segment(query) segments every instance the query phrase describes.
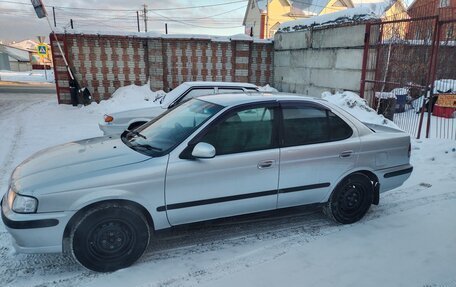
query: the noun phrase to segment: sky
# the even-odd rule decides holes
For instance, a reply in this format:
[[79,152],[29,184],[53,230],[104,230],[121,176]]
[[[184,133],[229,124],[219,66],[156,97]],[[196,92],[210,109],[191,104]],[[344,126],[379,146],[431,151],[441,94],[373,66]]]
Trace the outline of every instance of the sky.
[[[149,32],[165,33],[165,23],[168,23],[168,33],[173,34],[194,34],[233,35],[245,32],[242,24],[248,0],[168,0],[164,1],[142,0],[74,0],[70,1],[56,0],[42,0],[47,10],[52,25],[53,23],[53,7],[55,7],[57,30],[70,29],[70,19],[73,19],[73,26],[76,31],[114,31],[137,32],[137,20],[136,12],[144,9],[143,5],[147,4],[148,28]],[[38,19],[29,0],[0,0],[0,41],[5,43],[27,39],[36,40],[38,36],[49,36],[50,29],[45,19]],[[144,19],[140,11],[140,30],[144,32]],[[207,5],[214,5],[209,7],[186,8]],[[413,0],[404,0],[407,4]]]
[[[168,23],[168,32],[174,34],[197,34],[230,35],[244,33],[242,23],[248,0],[172,0],[162,1],[140,0],[76,0],[70,1],[48,0],[42,0],[47,9],[50,21],[53,26],[53,19],[52,6],[55,7],[56,20],[58,29],[70,29],[70,19],[73,19],[73,25],[75,30],[96,31],[116,31],[137,32],[137,20],[136,11],[142,10],[145,3],[148,10],[148,32],[165,33],[164,23]],[[37,36],[49,36],[50,29],[45,19],[38,19],[29,0],[0,0],[0,41],[7,42],[28,39],[37,39]],[[140,30],[144,32],[144,21],[141,11],[140,16]],[[217,6],[182,9],[188,7],[209,5],[222,4]],[[170,10],[161,10],[170,8],[181,8]]]

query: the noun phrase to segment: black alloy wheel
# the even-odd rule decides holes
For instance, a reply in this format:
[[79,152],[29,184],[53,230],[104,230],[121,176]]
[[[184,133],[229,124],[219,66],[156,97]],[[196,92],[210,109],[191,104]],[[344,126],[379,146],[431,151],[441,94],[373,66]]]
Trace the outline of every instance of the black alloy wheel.
[[82,265],[88,269],[99,272],[109,272],[128,267],[141,257],[148,245],[150,238],[150,230],[147,220],[141,212],[130,206],[123,206],[111,203],[102,205],[88,211],[75,225],[72,231],[70,241],[74,258]]
[[337,186],[331,195],[329,201],[324,209],[325,212],[330,218],[339,223],[346,224],[350,224],[359,221],[368,211],[373,201],[373,185],[369,177],[360,173],[354,173],[346,178],[341,182]]

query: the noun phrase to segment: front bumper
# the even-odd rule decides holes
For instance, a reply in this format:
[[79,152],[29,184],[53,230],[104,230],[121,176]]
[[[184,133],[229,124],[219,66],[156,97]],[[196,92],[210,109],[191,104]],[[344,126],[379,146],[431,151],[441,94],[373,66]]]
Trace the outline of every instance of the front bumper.
[[2,220],[6,228],[13,238],[13,245],[16,251],[20,253],[57,253],[62,252],[63,246],[63,236],[66,225],[75,212],[58,212],[48,213],[20,214],[16,213],[11,210],[5,200],[2,200]]

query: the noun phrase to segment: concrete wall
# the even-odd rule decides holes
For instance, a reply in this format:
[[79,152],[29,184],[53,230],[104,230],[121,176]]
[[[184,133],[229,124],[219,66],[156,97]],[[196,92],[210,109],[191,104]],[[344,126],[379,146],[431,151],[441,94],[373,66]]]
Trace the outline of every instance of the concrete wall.
[[[116,89],[122,86],[133,84],[144,85],[150,80],[150,85],[153,90],[163,90],[167,91],[186,81],[225,81],[248,82],[260,85],[264,85],[272,82],[272,63],[273,43],[266,41],[254,41],[248,38],[231,39],[205,38],[198,39],[163,37],[144,37],[100,35],[59,34],[58,38],[66,56],[81,86],[87,87],[91,93],[93,102],[109,98]],[[70,104],[71,100],[69,89],[69,75],[65,68],[64,62],[56,43],[51,36],[52,51],[58,98],[60,103]]]
[[343,26],[285,33],[277,33],[274,40],[274,55],[273,84],[279,91],[299,93],[306,95],[319,97],[325,91],[347,90],[359,92],[362,66],[365,30],[365,25],[356,25],[354,26]]

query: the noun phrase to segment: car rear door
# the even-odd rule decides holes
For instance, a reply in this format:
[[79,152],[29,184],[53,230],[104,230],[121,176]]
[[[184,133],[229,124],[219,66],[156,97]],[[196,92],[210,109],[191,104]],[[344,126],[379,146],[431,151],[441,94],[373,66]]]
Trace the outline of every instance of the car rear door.
[[281,102],[282,120],[280,158],[280,164],[278,208],[315,203],[324,201],[342,175],[354,168],[357,160],[360,148],[360,144],[355,125],[345,121],[340,117],[325,107],[316,103],[303,101],[295,102]]
[[157,208],[161,211],[166,211],[170,224],[174,225],[230,216],[274,209],[276,208],[279,167],[279,155],[276,118],[278,110],[277,103],[265,103],[253,106],[244,106],[228,112],[217,119],[190,143],[189,148],[200,142],[210,143],[216,150],[216,157],[208,159],[187,159],[181,155],[187,149],[177,149],[170,154],[166,178],[165,193],[166,206]]

